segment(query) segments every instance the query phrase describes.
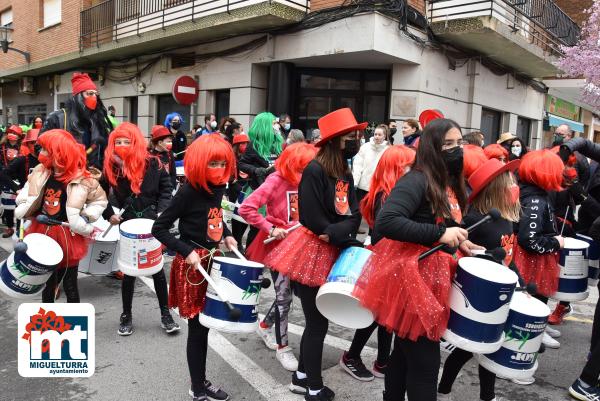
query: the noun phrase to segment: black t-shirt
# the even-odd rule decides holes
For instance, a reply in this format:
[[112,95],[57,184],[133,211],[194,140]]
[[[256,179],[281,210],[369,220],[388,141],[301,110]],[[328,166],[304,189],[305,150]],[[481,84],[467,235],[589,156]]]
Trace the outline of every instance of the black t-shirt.
[[[485,223],[479,226],[469,234],[469,240],[475,244],[482,246],[489,250],[501,247],[505,250],[506,254],[504,261],[507,266],[511,263],[513,255],[512,251],[516,237],[514,233],[513,223],[501,217],[497,220],[493,222]],[[463,219],[464,226],[468,227],[483,219],[484,215],[472,208]]]
[[66,208],[67,192],[66,185],[51,176],[48,181],[44,189],[43,203],[42,204],[41,212],[50,218],[64,222],[68,221],[67,220]]

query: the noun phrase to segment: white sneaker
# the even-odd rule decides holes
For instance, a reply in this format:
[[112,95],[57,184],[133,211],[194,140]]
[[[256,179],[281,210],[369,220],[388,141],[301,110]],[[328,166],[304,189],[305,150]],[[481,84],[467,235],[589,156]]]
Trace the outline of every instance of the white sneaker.
[[547,348],[556,349],[560,348],[560,343],[549,335],[546,331],[543,334],[542,342]]
[[289,371],[293,372],[297,370],[298,366],[298,361],[295,356],[291,347],[287,346],[276,350],[276,357],[284,368]]
[[546,326],[545,331],[547,333],[553,338],[557,338],[561,337],[561,333],[560,331],[555,329],[550,326]]
[[452,401],[452,399],[451,394],[443,394],[438,392],[437,395],[437,401]]
[[535,383],[535,379],[532,375],[532,377],[523,379],[511,379],[512,382],[519,385],[530,385],[534,383]]
[[261,338],[265,344],[267,348],[271,349],[272,350],[277,350],[278,346],[272,332],[272,328],[268,328],[264,329],[259,326],[261,325],[259,325],[256,330],[257,333]]
[[447,353],[451,353],[455,348],[456,350],[456,346],[443,339],[440,339],[440,350]]

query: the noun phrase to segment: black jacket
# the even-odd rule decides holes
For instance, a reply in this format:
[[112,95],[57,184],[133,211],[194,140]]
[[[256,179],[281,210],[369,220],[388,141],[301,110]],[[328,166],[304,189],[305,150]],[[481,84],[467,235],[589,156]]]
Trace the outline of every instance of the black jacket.
[[521,183],[520,188],[521,218],[519,222],[516,226],[518,244],[526,251],[531,253],[544,254],[558,251],[560,247],[558,240],[554,237],[558,235],[554,214],[554,210],[547,192],[537,186]]
[[575,153],[577,160],[575,167],[578,174],[579,181],[586,184],[590,178],[590,168],[586,157],[600,162],[600,145],[594,143],[584,138],[574,138],[561,145],[561,148],[565,147],[568,148],[571,153]]
[[[360,246],[360,242],[355,239],[361,221],[361,217],[355,191],[352,174],[348,174],[343,180],[338,180],[327,175],[320,164],[315,159],[308,164],[302,175],[298,190],[299,195],[300,223],[316,235],[327,234],[331,244],[339,247]],[[336,186],[339,182],[347,188],[344,201],[348,204],[349,214],[345,215],[339,214],[336,208],[336,195],[338,200],[344,195],[336,194]]]
[[[172,152],[175,153],[179,153],[184,151],[187,147],[187,137],[183,131],[180,130],[179,129],[175,135],[174,134]],[[185,153],[181,153],[176,156],[175,157],[176,160],[183,160]]]
[[154,149],[150,150],[151,155],[158,157],[169,174],[171,179],[172,187],[176,188],[177,181],[177,177],[175,163],[175,158],[166,151],[160,152]]
[[[31,170],[39,164],[39,160],[31,154],[26,156],[20,156],[15,159],[4,169],[0,173],[0,183],[9,187],[14,192],[23,187]],[[18,185],[13,181],[18,181]]]
[[249,175],[249,184],[252,189],[255,189],[262,184],[270,173],[274,172],[274,168],[270,167],[269,161],[260,156],[256,151],[250,142],[247,147],[245,152],[241,157],[239,161],[239,170]]
[[124,177],[118,177],[116,187],[110,186],[104,177],[100,182],[108,195],[109,204],[103,213],[103,217],[108,220],[114,213],[113,206],[118,209],[125,208],[121,216],[123,221],[136,218],[141,218],[156,219],[158,214],[163,212],[167,207],[172,197],[172,188],[170,176],[165,169],[160,167],[158,162],[155,158],[151,157],[141,186],[141,191],[139,195],[135,195],[131,190],[130,183],[128,179]]

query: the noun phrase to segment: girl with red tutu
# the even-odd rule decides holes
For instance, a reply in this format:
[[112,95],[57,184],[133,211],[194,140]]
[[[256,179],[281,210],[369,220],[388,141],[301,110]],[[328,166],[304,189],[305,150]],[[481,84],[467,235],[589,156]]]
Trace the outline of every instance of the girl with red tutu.
[[298,188],[299,200],[299,220],[303,227],[292,232],[267,255],[264,263],[281,274],[288,276],[293,281],[302,305],[306,324],[301,343],[298,370],[293,374],[290,390],[295,393],[304,395],[306,401],[328,401],[333,399],[335,395],[331,389],[324,387],[321,372],[323,344],[328,328],[328,320],[316,308],[316,296],[320,286],[324,283],[341,249],[351,246],[362,246],[355,238],[361,219],[351,172],[347,160],[358,153],[359,145],[358,131],[366,129],[367,123],[358,124],[350,109],[346,108],[337,110],[319,119],[318,123],[322,139],[315,145],[320,148],[314,160],[310,162],[304,171]]
[[[61,280],[68,303],[80,303],[77,284],[78,266],[80,260],[85,257],[88,247],[88,237],[95,235],[95,230],[91,223],[97,220],[108,203],[106,196],[97,179],[86,168],[86,155],[83,145],[77,143],[69,132],[57,129],[45,132],[37,141],[41,148],[38,157],[40,164],[35,167],[17,198],[17,207],[14,213],[18,219],[31,218],[31,224],[26,233],[40,233],[49,236],[59,244],[63,252],[63,258],[58,267],[49,278],[42,293],[42,303],[54,303],[56,290]],[[52,219],[70,224],[68,228],[61,225],[47,225],[39,223],[35,218],[40,213]]]
[[[103,173],[110,203],[102,215],[114,226],[131,219],[142,218],[154,220],[167,208],[172,196],[172,186],[169,174],[158,158],[149,154],[147,148],[147,143],[140,130],[135,124],[123,122],[110,134],[105,152]],[[152,275],[152,277],[161,315],[161,326],[168,334],[179,330],[178,324],[174,322],[168,308],[168,292],[164,268]],[[132,313],[132,306],[136,277],[123,274],[122,285],[122,299],[123,309],[118,330],[118,335],[127,336],[133,334]],[[115,209],[122,210],[120,214]]]
[[[186,181],[174,196],[169,206],[154,223],[152,233],[162,244],[178,252],[171,266],[170,279],[169,308],[178,308],[180,316],[188,320],[187,359],[191,380],[191,394],[194,401],[207,401],[209,397],[215,400],[227,400],[229,396],[206,379],[206,364],[208,328],[199,323],[199,313],[204,309],[207,284],[195,266],[200,263],[207,271],[212,255],[223,238],[226,246],[230,249],[238,246],[224,222],[221,204],[226,184],[236,168],[234,155],[230,144],[218,135],[203,135],[194,141],[187,149],[184,161]],[[180,238],[175,237],[169,230],[177,219]]]
[[[374,322],[370,326],[356,331],[349,350],[342,355],[339,363],[344,370],[357,380],[366,381],[372,380],[375,376],[380,378],[384,377],[389,357],[393,335],[384,327]],[[360,203],[360,210],[371,230],[373,229],[375,217],[397,181],[409,171],[415,157],[415,150],[403,145],[394,145],[384,151],[376,167],[370,183],[370,190]],[[377,336],[378,353],[371,372],[366,368],[361,359],[360,355],[371,335],[377,327]],[[371,237],[372,247],[381,239],[380,235]]]
[[[558,252],[564,247],[564,238],[558,234],[553,207],[548,191],[562,191],[564,164],[558,155],[549,150],[538,150],[529,152],[523,157],[519,168],[520,190],[521,216],[517,232],[517,243],[514,250],[514,260],[526,284],[533,283],[537,285],[537,298],[546,304],[549,297],[557,291],[560,271],[558,264]],[[549,336],[548,331],[543,335],[543,342],[546,347],[553,348],[560,348],[560,343]]]
[[[307,165],[314,157],[317,150],[314,146],[303,143],[297,143],[286,147],[275,163],[276,172],[268,176],[263,184],[247,198],[239,208],[239,214],[251,225],[258,228],[259,232],[252,242],[247,247],[246,256],[253,261],[263,263],[266,255],[277,245],[276,240],[266,245],[262,242],[269,237],[274,237],[278,240],[283,240],[287,234],[285,230],[297,223],[299,219],[298,206],[298,186],[303,171]],[[260,322],[257,331],[267,346],[277,351],[276,356],[286,370],[294,371],[298,368],[298,363],[288,342],[287,330],[288,324],[288,314],[292,300],[289,278],[271,269],[276,295],[275,305],[270,309],[270,313]],[[263,216],[258,210],[266,205],[267,217]],[[273,339],[272,330],[275,323],[275,339]]]
[[[449,316],[449,293],[457,259],[453,248],[460,247],[463,252],[470,255],[470,249],[479,248],[467,240],[468,232],[459,226],[466,203],[465,185],[462,173],[463,165],[462,136],[459,125],[454,121],[442,118],[431,121],[423,131],[412,170],[397,182],[376,218],[374,233],[383,237],[373,248],[374,253],[355,288],[355,294],[364,306],[374,313],[377,322],[397,334],[385,377],[384,400],[393,401],[404,399],[406,392],[410,401],[435,401],[437,396],[437,380],[440,361],[439,339],[446,328]],[[419,261],[418,256],[439,242],[449,247]]]

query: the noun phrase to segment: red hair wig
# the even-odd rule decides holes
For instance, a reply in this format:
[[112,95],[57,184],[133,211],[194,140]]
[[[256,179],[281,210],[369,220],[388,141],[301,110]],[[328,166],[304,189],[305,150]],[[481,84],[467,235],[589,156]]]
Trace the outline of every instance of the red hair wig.
[[558,191],[562,190],[563,175],[564,165],[560,157],[548,149],[529,152],[523,156],[519,170],[519,181],[535,185],[547,191]]
[[276,170],[280,173],[283,178],[293,185],[298,186],[303,171],[311,160],[313,160],[318,150],[317,148],[312,145],[305,143],[294,143],[294,144],[287,146],[276,161],[275,166]]
[[208,165],[211,161],[226,161],[226,170],[225,172],[228,177],[234,174],[236,170],[236,165],[235,158],[231,144],[227,141],[221,138],[220,134],[206,134],[193,141],[191,145],[187,148],[184,160],[184,164],[185,176],[192,186],[197,189],[204,188],[207,192],[212,193],[208,186],[206,179],[206,172]]
[[484,153],[488,160],[494,158],[499,159],[504,156],[504,160],[507,161],[509,156],[508,152],[502,145],[498,144],[490,144],[483,149]]
[[385,150],[380,159],[373,174],[370,184],[370,189],[368,193],[361,202],[360,209],[363,216],[371,229],[374,225],[375,216],[374,213],[375,202],[378,194],[382,192],[381,203],[383,203],[393,188],[396,183],[405,173],[405,169],[413,164],[416,154],[415,150],[404,145],[394,145]]
[[42,148],[46,150],[55,167],[55,176],[57,180],[64,183],[68,183],[77,178],[83,176],[89,178],[90,174],[86,167],[87,161],[85,149],[83,145],[78,143],[69,132],[61,129],[54,129],[46,132],[38,138],[38,143]]
[[[141,186],[146,169],[149,156],[147,149],[147,142],[140,130],[135,124],[128,122],[123,122],[110,134],[105,152],[104,167],[104,173],[111,186],[116,186],[118,176],[124,176],[129,180],[131,189],[137,196],[141,191]],[[115,158],[115,143],[117,138],[125,138],[131,141],[130,150],[121,165]]]
[[469,144],[463,146],[463,176],[468,179],[475,170],[476,170],[488,160],[487,156],[485,155],[484,150],[480,146]]

